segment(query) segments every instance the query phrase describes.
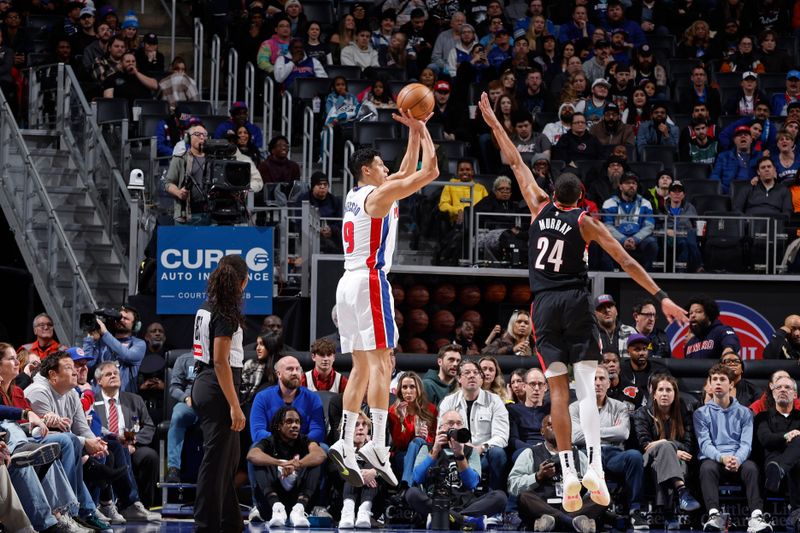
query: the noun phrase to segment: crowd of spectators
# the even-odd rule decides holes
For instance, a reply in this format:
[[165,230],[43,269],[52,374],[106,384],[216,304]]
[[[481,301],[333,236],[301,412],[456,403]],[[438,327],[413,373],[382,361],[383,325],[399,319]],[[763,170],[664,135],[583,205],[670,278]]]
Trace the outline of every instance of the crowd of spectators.
[[[337,438],[347,377],[336,368],[337,345],[333,337],[316,340],[310,347],[311,368],[304,369],[283,340],[283,323],[277,315],[266,316],[245,364],[240,394],[247,419],[240,468],[252,491],[251,521],[265,521],[271,526],[309,527],[308,515],[337,520],[340,528],[368,528],[392,519],[382,517],[386,505],[407,505],[422,525],[435,511],[430,491],[437,482],[432,467],[449,468],[450,523],[479,530],[508,523],[543,532],[559,528],[589,533],[616,515],[585,496],[584,510],[567,515],[551,499],[558,496],[559,478],[547,383],[540,367],[512,370],[508,383],[495,355],[533,356],[530,321],[525,311],[516,311],[505,332],[496,325],[483,343],[476,339],[473,323],[460,323],[453,333],[454,342],[440,348],[435,366],[423,375],[394,368],[387,431],[399,487],[394,490],[364,465],[365,486],[358,488],[342,482],[326,459],[327,448]],[[148,507],[155,506],[160,461],[166,463],[165,483],[183,483],[193,466],[182,464],[182,449],[189,433],[199,431],[199,420],[193,410],[194,357],[186,352],[173,363],[170,383],[152,376],[163,372],[168,334],[160,323],[154,322],[141,331],[137,310],[125,306],[117,323],[103,324],[85,338],[84,348],[63,346],[54,339],[52,319],[44,313],[33,320],[34,340],[18,348],[0,343],[0,428],[4,433],[0,481],[8,494],[8,518],[42,531],[108,530],[111,524],[160,520]],[[711,369],[701,398],[679,390],[664,361],[672,355],[665,332],[656,327],[657,306],[647,299],[634,305],[630,326],[622,322],[613,297],[603,294],[595,300],[604,356],[594,381],[598,408],[603,419],[603,466],[616,487],[613,510],[636,530],[648,529],[648,514],[664,518],[667,529],[677,529],[702,507],[705,531],[724,531],[726,525],[719,499],[719,483],[742,483],[749,510],[748,532],[756,533],[773,529],[763,503],[766,496],[779,497],[785,481],[792,510],[788,523],[800,526],[797,446],[800,422],[796,384],[785,371],[776,372],[763,390],[749,380],[740,355],[741,343],[734,330],[720,321],[717,302],[701,295],[689,301],[690,333],[683,356],[718,361]],[[800,317],[791,314],[776,330],[764,352],[764,359],[800,360]],[[164,457],[158,455],[156,426],[164,407],[147,399],[150,392],[165,393],[173,399]],[[576,452],[581,446],[580,414],[576,403],[570,407]],[[371,426],[366,413],[355,430],[358,447],[368,441]],[[468,428],[467,437],[447,433]]]

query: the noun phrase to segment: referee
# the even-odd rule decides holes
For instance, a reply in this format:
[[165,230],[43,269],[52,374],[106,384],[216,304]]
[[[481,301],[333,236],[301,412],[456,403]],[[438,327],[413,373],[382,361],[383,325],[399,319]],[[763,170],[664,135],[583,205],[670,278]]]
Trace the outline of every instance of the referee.
[[239,403],[238,394],[243,366],[242,297],[247,281],[248,270],[245,261],[238,255],[224,256],[209,278],[206,301],[195,315],[193,350],[196,363],[196,378],[191,392],[192,404],[200,419],[204,440],[204,456],[199,470],[194,516],[197,531],[212,533],[237,533],[245,529],[236,494],[234,479],[240,456],[239,432],[245,427],[245,417]]

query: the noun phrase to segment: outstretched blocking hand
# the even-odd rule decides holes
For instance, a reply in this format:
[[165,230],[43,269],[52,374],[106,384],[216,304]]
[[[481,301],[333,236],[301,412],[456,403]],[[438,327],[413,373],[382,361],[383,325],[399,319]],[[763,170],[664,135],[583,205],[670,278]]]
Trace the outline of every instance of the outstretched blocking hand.
[[494,129],[502,126],[495,114],[491,106],[487,93],[483,92],[481,95],[478,105],[485,122],[492,129]]
[[676,321],[682,325],[688,323],[688,315],[686,310],[679,306],[669,298],[664,298],[661,302],[661,306],[662,312],[670,323]]

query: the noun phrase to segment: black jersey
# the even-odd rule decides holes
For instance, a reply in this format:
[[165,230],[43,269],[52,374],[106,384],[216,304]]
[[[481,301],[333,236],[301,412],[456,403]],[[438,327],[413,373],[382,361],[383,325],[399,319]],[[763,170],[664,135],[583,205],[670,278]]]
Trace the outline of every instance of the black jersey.
[[586,245],[579,228],[581,219],[586,213],[580,208],[559,209],[552,201],[543,206],[533,221],[529,234],[529,262],[531,291],[535,294],[542,291],[588,287],[588,271],[585,259]]

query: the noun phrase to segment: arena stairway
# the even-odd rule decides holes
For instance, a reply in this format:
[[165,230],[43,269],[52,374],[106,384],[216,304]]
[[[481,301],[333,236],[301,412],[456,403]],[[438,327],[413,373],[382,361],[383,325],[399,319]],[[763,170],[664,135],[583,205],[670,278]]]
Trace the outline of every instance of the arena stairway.
[[[101,304],[118,304],[124,300],[128,286],[126,258],[119,237],[112,234],[119,225],[122,213],[115,215],[115,221],[110,222],[104,198],[109,192],[97,189],[86,173],[87,160],[77,161],[79,152],[68,149],[62,132],[44,129],[19,130],[4,98],[0,94],[0,126],[0,169],[2,173],[0,203],[47,311],[53,317],[58,337],[68,342],[81,338],[78,314],[91,311]],[[95,170],[103,166],[94,164]]]

